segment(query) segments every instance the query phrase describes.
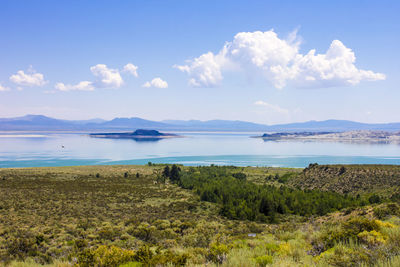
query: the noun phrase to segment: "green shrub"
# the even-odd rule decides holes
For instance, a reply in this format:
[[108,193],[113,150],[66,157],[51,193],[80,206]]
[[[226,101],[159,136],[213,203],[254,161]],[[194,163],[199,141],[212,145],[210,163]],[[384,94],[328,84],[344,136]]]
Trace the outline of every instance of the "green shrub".
[[142,245],[136,252],[136,253],[134,257],[135,261],[143,263],[150,263],[152,259],[154,254],[151,250],[149,246],[145,245]]
[[262,255],[264,256],[259,256],[254,259],[256,262],[258,266],[263,267],[269,264],[272,264],[273,260],[273,257],[269,255]]
[[98,238],[102,240],[108,240],[113,241],[118,235],[117,231],[108,226],[99,230],[98,234]]
[[37,239],[31,233],[22,231],[20,231],[16,233],[14,238],[9,239],[6,244],[7,253],[13,257],[13,258],[22,260],[28,257],[33,257],[38,255],[39,254],[38,245]]
[[322,251],[324,251],[335,246],[336,243],[342,242],[357,241],[360,237],[357,235],[365,231],[368,232],[375,230],[375,231],[379,231],[380,227],[376,220],[371,220],[364,217],[352,217],[346,221],[336,225],[326,225],[321,231],[316,239],[312,243],[317,254]]
[[246,180],[247,177],[245,173],[240,172],[232,174],[233,177],[237,179],[242,181]]
[[155,236],[156,227],[144,222],[135,227],[133,227],[128,230],[128,233],[137,238],[146,242],[151,242],[155,241]]
[[174,266],[185,266],[186,263],[188,259],[188,255],[186,254],[178,254],[174,253],[169,250],[165,251],[156,253],[151,260],[150,263],[151,266],[164,266],[168,264],[170,264]]
[[123,264],[118,267],[142,267],[143,265],[142,263],[138,262],[130,262]]
[[211,244],[209,250],[208,254],[207,259],[213,262],[221,264],[222,262],[226,260],[226,256],[229,251],[228,247],[224,244],[222,244],[218,242]]
[[79,266],[84,267],[94,266],[101,267],[117,267],[120,265],[134,260],[135,256],[135,252],[130,250],[126,250],[115,246],[107,246],[103,245],[95,249],[86,249],[82,251],[78,254],[78,262]]
[[343,244],[339,243],[334,247],[322,253],[317,258],[316,256],[316,261],[321,265],[325,264],[331,266],[345,267],[350,266],[359,266],[362,264],[370,264],[372,260],[369,256],[367,252],[363,248],[356,246],[350,246]]

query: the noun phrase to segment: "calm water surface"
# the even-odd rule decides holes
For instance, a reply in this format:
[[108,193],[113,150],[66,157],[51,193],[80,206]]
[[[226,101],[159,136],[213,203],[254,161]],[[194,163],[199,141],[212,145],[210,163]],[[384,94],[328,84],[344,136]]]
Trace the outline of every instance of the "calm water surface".
[[37,134],[33,136],[0,134],[0,167],[62,166],[108,164],[145,164],[150,161],[154,163],[178,163],[188,165],[207,165],[211,164],[224,165],[253,166],[306,167],[309,163],[330,164],[395,164],[400,165],[400,144],[356,144],[332,142],[318,142],[288,141],[281,142],[269,141],[248,137],[260,133],[184,133],[185,138],[166,139],[152,142],[121,139],[108,139],[94,138],[81,134]]

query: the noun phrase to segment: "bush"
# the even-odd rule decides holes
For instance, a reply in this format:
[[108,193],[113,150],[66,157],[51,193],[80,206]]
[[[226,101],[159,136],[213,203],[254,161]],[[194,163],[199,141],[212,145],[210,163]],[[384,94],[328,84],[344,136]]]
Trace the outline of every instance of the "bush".
[[102,240],[108,240],[112,241],[116,239],[119,234],[116,230],[111,228],[110,226],[107,226],[99,230],[98,234],[98,238]]
[[359,234],[365,231],[368,232],[375,230],[375,231],[379,231],[380,227],[379,223],[375,220],[370,220],[366,218],[362,217],[352,217],[346,221],[336,225],[329,225],[325,226],[319,234],[318,238],[312,242],[314,247],[317,251],[324,251],[335,246],[338,242],[346,242],[355,241],[359,239],[358,233]]
[[342,267],[353,266],[359,266],[364,263],[369,263],[371,260],[365,250],[359,247],[349,247],[342,244],[338,244],[338,245],[324,252],[316,258],[316,261],[323,266],[326,264],[332,266],[338,266]]
[[226,256],[229,250],[227,246],[218,242],[211,244],[207,258],[209,260],[216,263],[220,264],[224,261],[226,260]]
[[370,231],[364,231],[360,233],[357,235],[360,241],[370,246],[376,246],[381,245],[385,243],[387,238],[381,233],[374,230]]
[[138,249],[134,257],[135,261],[143,263],[150,263],[154,254],[151,250],[149,246],[145,245],[144,245]]
[[134,260],[135,256],[136,256],[134,251],[124,249],[114,246],[107,246],[103,245],[95,249],[86,249],[78,254],[78,262],[79,266],[84,267],[94,266],[103,267],[117,267],[120,265]]
[[348,237],[351,238],[355,237],[360,233],[364,231],[380,230],[379,229],[380,227],[376,220],[371,220],[366,218],[360,217],[354,217],[343,223],[342,227],[343,229],[343,234]]
[[166,251],[161,253],[159,252],[152,257],[150,264],[152,266],[164,266],[168,264],[170,264],[174,266],[185,266],[186,262],[187,262],[188,256],[187,254],[178,254],[174,253],[169,250]]
[[375,194],[371,195],[368,199],[369,203],[372,204],[380,203],[381,201],[381,197],[378,195]]
[[123,264],[118,267],[142,267],[143,265],[142,263],[138,262],[130,262]]
[[6,247],[8,254],[13,256],[15,258],[22,260],[28,257],[30,257],[37,256],[39,253],[38,248],[38,244],[37,240],[31,233],[27,232],[24,232],[20,231],[22,232],[17,232],[15,237],[7,241]]
[[237,173],[232,174],[233,177],[237,179],[242,181],[246,180],[247,177],[246,174],[245,174],[241,172]]
[[141,223],[141,224],[128,230],[128,233],[137,238],[143,241],[147,242],[151,242],[155,241],[154,238],[155,240],[154,234],[156,230],[156,226],[152,226],[147,223]]
[[256,262],[258,266],[263,267],[269,264],[272,264],[273,260],[273,257],[269,255],[262,255],[264,256],[259,256],[254,259]]

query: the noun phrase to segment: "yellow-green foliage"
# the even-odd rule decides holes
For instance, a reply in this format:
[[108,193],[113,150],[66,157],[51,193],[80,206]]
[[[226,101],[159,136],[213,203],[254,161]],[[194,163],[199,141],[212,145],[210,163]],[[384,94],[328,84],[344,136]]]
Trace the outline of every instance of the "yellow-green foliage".
[[374,208],[374,214],[377,218],[381,219],[385,219],[387,217],[392,215],[399,216],[400,216],[400,205],[397,203],[387,203]]
[[291,254],[292,250],[292,248],[290,244],[291,243],[286,242],[282,242],[279,246],[279,254],[282,255],[286,256]]
[[[395,267],[400,266],[400,256],[393,256],[395,257],[391,257],[384,259],[380,259],[376,262],[374,263],[374,267]],[[365,263],[363,263],[362,262],[361,267],[369,267],[371,266]]]
[[255,258],[254,259],[258,266],[263,267],[267,265],[272,263],[273,261],[273,257],[269,255],[262,255],[264,256],[259,256]]
[[[71,263],[67,262],[55,261],[51,264],[47,264],[43,265],[35,262],[32,258],[29,258],[24,261],[13,261],[8,264],[7,263],[7,267],[71,267],[73,266]],[[1,263],[0,266],[2,266]]]
[[222,263],[226,258],[226,256],[229,250],[227,246],[218,242],[217,242],[210,245],[208,257],[209,260],[218,263]]
[[323,251],[333,247],[336,243],[341,242],[348,242],[351,240],[357,240],[360,233],[365,231],[368,232],[374,230],[379,232],[380,226],[376,220],[372,220],[364,217],[353,217],[338,224],[325,224],[321,231],[317,233],[315,239],[312,243],[322,246]]
[[393,224],[389,222],[385,222],[380,220],[375,220],[375,222],[378,226],[380,228],[394,228],[397,227]]
[[118,267],[142,267],[143,265],[142,263],[136,262],[130,262],[123,264]]
[[357,235],[361,241],[369,245],[380,245],[385,243],[386,241],[386,237],[381,233],[374,230],[370,231],[364,231],[360,233]]
[[322,264],[327,264],[331,266],[355,266],[363,262],[370,262],[369,256],[366,251],[362,248],[357,246],[348,246],[347,244],[339,243],[335,247],[331,248],[324,252],[315,259],[317,263]]
[[133,261],[135,256],[135,252],[130,250],[123,249],[115,246],[106,246],[102,245],[95,249],[89,249],[85,250],[79,254],[78,259],[78,264],[83,267],[87,266],[110,267],[118,266],[129,261]]
[[[0,180],[0,266],[22,267],[119,266],[125,267],[154,266],[218,266],[222,267],[241,266],[251,267],[264,266],[282,267],[329,266],[400,266],[400,220],[397,214],[398,204],[389,203],[353,209],[349,212],[342,211],[322,217],[307,218],[288,214],[280,216],[281,224],[268,224],[237,220],[229,220],[221,216],[217,205],[199,200],[195,193],[174,185],[155,183],[164,166],[93,166],[82,167],[23,169],[0,169],[0,176],[7,178]],[[268,168],[249,168],[225,167],[232,173],[245,173],[248,181],[264,183],[266,176],[270,176],[279,171],[281,177],[289,170]],[[280,183],[275,179],[268,184]]]

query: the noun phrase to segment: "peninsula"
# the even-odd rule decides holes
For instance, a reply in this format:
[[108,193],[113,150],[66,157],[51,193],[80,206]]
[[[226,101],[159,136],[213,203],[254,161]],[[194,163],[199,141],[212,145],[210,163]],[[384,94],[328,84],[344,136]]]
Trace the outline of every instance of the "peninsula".
[[373,131],[349,131],[345,132],[286,132],[270,133],[266,133],[260,136],[254,136],[254,138],[261,138],[267,141],[271,140],[275,141],[294,140],[321,141],[351,142],[364,143],[362,142],[375,143],[400,143],[400,132]]

